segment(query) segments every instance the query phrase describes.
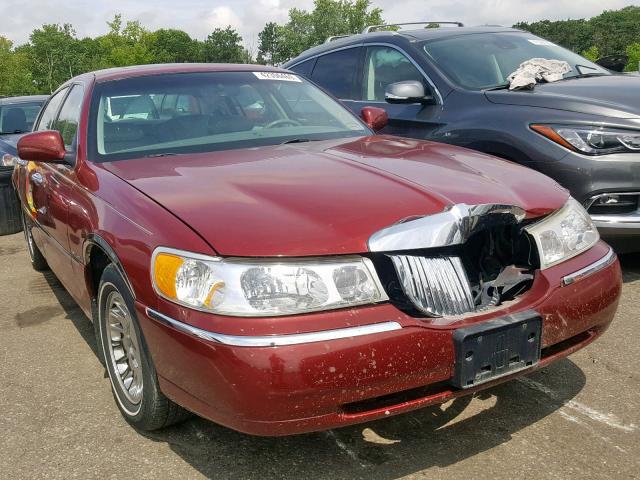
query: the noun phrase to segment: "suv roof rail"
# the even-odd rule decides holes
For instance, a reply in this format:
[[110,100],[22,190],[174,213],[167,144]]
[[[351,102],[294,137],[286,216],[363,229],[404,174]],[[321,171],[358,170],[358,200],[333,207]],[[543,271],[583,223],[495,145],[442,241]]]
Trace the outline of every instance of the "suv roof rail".
[[440,24],[454,25],[458,27],[462,27],[465,25],[461,22],[455,21],[426,21],[422,22],[414,22],[400,23],[377,25],[372,25],[365,27],[361,33],[366,34],[381,28],[388,27],[397,27],[409,25],[442,25]]
[[351,36],[350,34],[345,34],[341,35],[337,35],[328,37],[325,41],[325,43],[329,43],[333,41],[337,40],[341,38],[345,38]]

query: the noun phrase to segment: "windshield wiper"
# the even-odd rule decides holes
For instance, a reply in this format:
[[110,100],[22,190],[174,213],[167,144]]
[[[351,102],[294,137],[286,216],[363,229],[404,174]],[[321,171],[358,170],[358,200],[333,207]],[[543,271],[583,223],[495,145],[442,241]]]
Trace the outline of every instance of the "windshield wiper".
[[294,139],[289,139],[284,141],[279,144],[281,145],[297,143],[304,143],[314,141],[308,138],[292,138]]
[[483,91],[494,91],[499,90],[508,89],[510,85],[509,81],[508,83],[503,84],[493,87],[483,89]]
[[169,152],[166,152],[162,153],[158,153],[146,155],[145,158],[152,158],[161,157],[174,156],[178,155],[177,153]]

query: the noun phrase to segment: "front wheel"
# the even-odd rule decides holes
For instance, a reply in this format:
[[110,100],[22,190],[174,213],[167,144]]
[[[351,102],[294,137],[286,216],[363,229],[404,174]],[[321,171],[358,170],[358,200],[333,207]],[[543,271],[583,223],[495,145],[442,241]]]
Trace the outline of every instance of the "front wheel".
[[33,225],[29,219],[27,219],[26,215],[23,211],[21,215],[23,230],[27,246],[27,250],[29,255],[30,261],[33,269],[39,272],[45,271],[49,269],[49,267],[45,258],[35,243],[32,234]]
[[98,292],[98,346],[102,351],[115,400],[123,416],[132,426],[145,431],[155,430],[178,422],[188,417],[188,413],[166,397],[160,390],[155,369],[149,355],[135,314],[133,298],[120,274],[112,264],[103,271]]

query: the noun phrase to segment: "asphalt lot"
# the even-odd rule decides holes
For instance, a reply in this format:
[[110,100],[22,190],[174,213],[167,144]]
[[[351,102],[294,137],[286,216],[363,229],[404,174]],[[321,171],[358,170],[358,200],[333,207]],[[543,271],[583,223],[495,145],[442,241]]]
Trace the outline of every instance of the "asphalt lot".
[[639,310],[640,298],[640,254],[622,258],[625,278],[623,297],[615,323],[599,341],[574,355],[528,377],[493,388],[482,396],[358,426],[287,438],[263,438],[246,436],[197,418],[161,432],[142,434],[130,428],[119,415],[102,368],[96,357],[92,326],[53,276],[35,273],[29,264],[22,234],[0,238],[0,478],[115,478],[352,479],[444,478],[451,479],[607,479],[640,478],[640,372]]

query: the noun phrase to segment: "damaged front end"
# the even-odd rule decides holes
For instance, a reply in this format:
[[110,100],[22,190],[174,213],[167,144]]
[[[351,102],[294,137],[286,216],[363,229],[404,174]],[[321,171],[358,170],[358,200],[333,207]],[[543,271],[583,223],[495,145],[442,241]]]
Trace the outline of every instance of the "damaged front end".
[[441,213],[429,216],[408,219],[377,232],[369,240],[369,249],[391,302],[404,311],[414,316],[443,317],[458,316],[490,309],[515,298],[527,290],[533,282],[533,272],[539,265],[536,243],[525,230],[526,224],[524,210],[517,206],[488,204],[471,206],[458,204]]

